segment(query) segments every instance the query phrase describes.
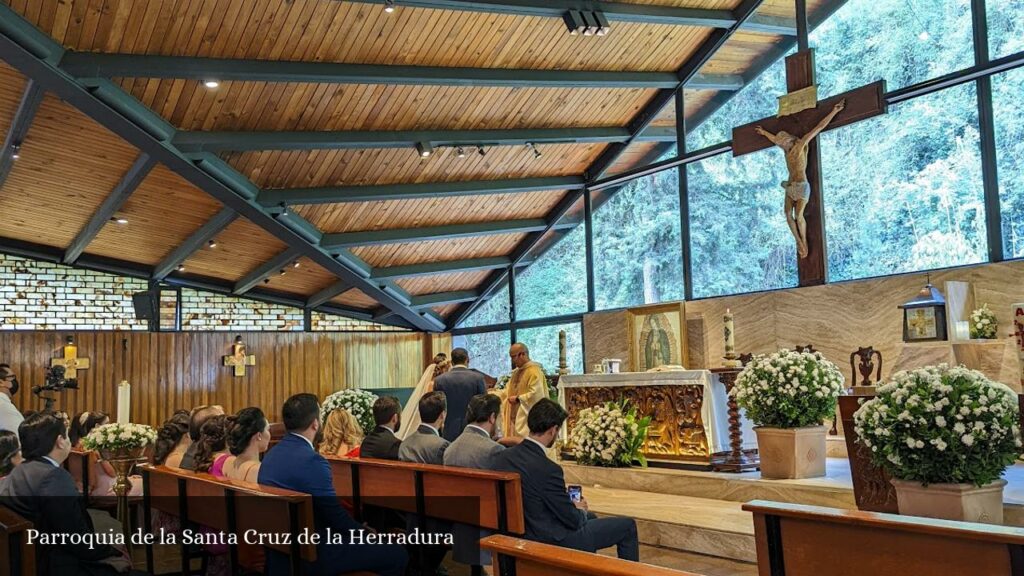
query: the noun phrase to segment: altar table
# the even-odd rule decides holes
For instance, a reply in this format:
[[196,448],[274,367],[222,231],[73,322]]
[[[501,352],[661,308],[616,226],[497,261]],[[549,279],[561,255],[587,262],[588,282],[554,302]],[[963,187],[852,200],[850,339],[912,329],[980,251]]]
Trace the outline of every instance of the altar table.
[[[670,463],[710,465],[713,454],[729,451],[728,397],[718,375],[705,370],[569,375],[561,376],[559,382],[560,394],[569,414],[566,430],[571,431],[581,410],[605,402],[625,398],[635,405],[642,416],[651,416],[651,422],[643,452],[648,461]],[[749,421],[741,415],[740,419],[744,450],[756,449],[756,439]]]

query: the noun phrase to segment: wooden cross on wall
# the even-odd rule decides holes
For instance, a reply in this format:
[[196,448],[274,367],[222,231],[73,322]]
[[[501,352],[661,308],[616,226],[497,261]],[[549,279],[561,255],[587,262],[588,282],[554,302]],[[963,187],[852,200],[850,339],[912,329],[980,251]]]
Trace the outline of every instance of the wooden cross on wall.
[[[772,147],[773,143],[755,131],[759,125],[769,132],[776,133],[782,130],[800,136],[806,134],[831,111],[834,105],[845,99],[845,107],[827,126],[826,130],[848,125],[886,113],[885,81],[878,81],[818,102],[816,106],[789,115],[768,117],[733,129],[732,138],[733,156],[740,156]],[[799,286],[805,286],[824,284],[826,280],[827,261],[823,229],[823,208],[821,200],[821,177],[819,149],[816,138],[809,143],[807,154],[807,180],[810,185],[811,193],[804,214],[806,221],[807,256],[798,260]],[[814,51],[808,48],[790,56],[785,59],[786,69],[787,91],[792,94],[815,85],[814,62]],[[779,194],[780,206],[786,192],[780,189]]]
[[73,337],[69,336],[66,341],[66,345],[63,348],[63,358],[57,358],[51,359],[51,367],[62,366],[65,368],[65,379],[76,379],[78,370],[90,369],[90,358],[79,358],[77,352],[77,347],[74,343]]
[[255,366],[256,362],[255,355],[247,355],[245,345],[239,335],[232,346],[232,354],[223,356],[223,366],[233,367],[234,377],[244,377],[246,374],[246,366]]

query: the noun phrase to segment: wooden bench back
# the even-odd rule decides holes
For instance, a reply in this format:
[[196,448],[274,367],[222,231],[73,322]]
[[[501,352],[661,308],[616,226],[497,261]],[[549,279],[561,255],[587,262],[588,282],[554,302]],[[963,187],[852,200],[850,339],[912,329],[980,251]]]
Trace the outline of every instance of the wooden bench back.
[[28,544],[28,538],[27,531],[33,527],[32,523],[6,507],[0,505],[0,559],[0,576],[34,576],[36,572],[35,556],[34,547]]
[[480,540],[480,548],[493,552],[494,574],[513,574],[519,576],[700,576],[691,572],[686,572],[560,547],[503,535],[493,535]]
[[[329,457],[335,490],[340,497],[351,498],[356,505],[369,504],[410,512],[420,512],[419,506],[425,516],[513,534],[522,534],[525,530],[521,487],[519,475],[515,473],[362,458]],[[473,506],[454,505],[456,497],[479,503],[479,516]]]
[[950,521],[890,514],[758,501],[743,505],[743,509],[753,513],[759,576],[817,576],[825,573],[831,576],[903,576],[913,574],[933,576],[962,576],[966,575],[1005,576],[1024,574],[1024,529],[992,525]]
[[310,495],[268,486],[234,480],[220,479],[208,474],[180,470],[167,467],[146,465],[140,467],[144,482],[144,510],[157,510],[218,531],[237,534],[240,542],[245,531],[252,530],[259,534],[292,534],[292,544],[274,542],[267,547],[292,556],[296,554],[303,560],[313,561],[317,557],[314,545],[297,545],[295,536],[304,530],[315,531],[312,500]]
[[88,499],[91,493],[97,484],[97,478],[98,456],[95,452],[83,450],[78,448],[73,448],[64,463],[64,467],[71,475],[75,481],[76,485]]

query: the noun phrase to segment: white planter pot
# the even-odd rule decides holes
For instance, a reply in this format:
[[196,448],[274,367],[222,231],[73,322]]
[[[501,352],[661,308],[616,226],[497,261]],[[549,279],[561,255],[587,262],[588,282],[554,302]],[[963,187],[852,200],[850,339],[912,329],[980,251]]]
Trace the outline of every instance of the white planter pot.
[[827,427],[823,425],[790,429],[761,427],[755,427],[761,464],[761,477],[768,479],[789,479],[821,477],[826,475],[826,445]]
[[1007,482],[1001,479],[980,487],[971,484],[939,483],[925,486],[918,482],[893,479],[891,481],[896,490],[899,510],[900,514],[961,521],[995,524],[1003,524],[1003,490]]

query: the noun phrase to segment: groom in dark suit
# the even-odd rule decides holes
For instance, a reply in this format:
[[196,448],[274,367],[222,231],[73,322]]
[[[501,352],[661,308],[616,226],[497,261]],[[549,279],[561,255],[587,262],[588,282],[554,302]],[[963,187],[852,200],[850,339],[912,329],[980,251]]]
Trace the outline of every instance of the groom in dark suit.
[[442,437],[449,442],[453,442],[463,431],[466,425],[466,412],[470,401],[474,396],[486,393],[486,385],[483,373],[468,369],[469,359],[469,353],[463,348],[454,348],[451,353],[452,369],[436,379],[434,389],[445,393],[447,402],[448,414],[443,427]]

